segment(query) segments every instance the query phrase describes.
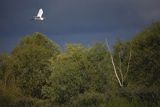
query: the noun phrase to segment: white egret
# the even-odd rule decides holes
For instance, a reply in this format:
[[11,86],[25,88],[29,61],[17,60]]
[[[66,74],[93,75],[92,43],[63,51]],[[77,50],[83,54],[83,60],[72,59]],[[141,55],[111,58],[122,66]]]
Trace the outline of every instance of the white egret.
[[41,9],[39,9],[37,16],[34,16],[34,20],[41,21],[42,21],[46,18],[42,17],[43,13],[43,10]]

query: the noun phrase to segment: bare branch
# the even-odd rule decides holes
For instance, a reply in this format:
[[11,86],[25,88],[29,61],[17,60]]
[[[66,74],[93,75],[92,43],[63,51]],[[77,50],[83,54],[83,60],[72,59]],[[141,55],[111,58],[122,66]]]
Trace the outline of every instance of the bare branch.
[[117,79],[120,86],[123,87],[123,85],[120,80],[118,75],[117,72],[113,58],[111,51],[109,47],[108,41],[106,40],[107,47],[110,54],[110,56],[112,63],[115,75]]
[[127,68],[127,70],[124,76],[124,79],[128,78],[127,77],[127,75],[129,70],[131,57],[132,56],[131,52],[131,48],[130,50],[129,57]]
[[121,76],[122,82],[122,86],[124,81],[122,70],[122,66],[120,52],[119,54],[119,58],[120,62],[118,63],[120,63],[119,67],[120,65],[119,70]]

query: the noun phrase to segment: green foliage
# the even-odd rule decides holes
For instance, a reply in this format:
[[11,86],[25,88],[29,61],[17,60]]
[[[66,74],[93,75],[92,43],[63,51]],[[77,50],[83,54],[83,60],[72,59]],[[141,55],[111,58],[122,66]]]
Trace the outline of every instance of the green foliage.
[[98,43],[93,46],[93,47],[89,49],[87,56],[87,60],[89,65],[91,69],[89,71],[89,77],[90,75],[92,79],[91,81],[90,88],[91,86],[93,91],[94,90],[102,93],[110,91],[112,87],[113,83],[113,74],[112,70],[113,70],[111,65],[111,61],[109,59],[109,54],[106,50],[106,46],[102,43]]
[[44,47],[44,48],[49,50],[50,51],[52,52],[50,53],[55,55],[60,53],[60,47],[54,42],[47,38],[48,37],[38,32],[35,32],[37,33],[33,33],[32,35],[29,35],[23,38],[20,43],[19,46],[20,47],[31,45],[34,46],[38,45],[36,46],[40,46]]
[[116,97],[111,98],[107,105],[107,107],[155,107],[153,106],[148,106],[147,103],[143,102],[139,102],[141,101],[137,99],[133,99],[129,101],[128,99],[121,97],[116,96]]
[[106,96],[104,94],[93,92],[85,92],[84,94],[80,94],[77,96],[72,98],[71,100],[72,102],[70,106],[75,107],[105,107],[107,105],[107,101],[106,103],[107,99]]
[[24,37],[15,49],[9,55],[5,54],[0,54],[0,106],[3,107],[69,107],[143,107],[160,107],[160,86],[159,88],[160,80],[160,63],[160,22],[154,24],[140,33],[134,38],[127,42],[117,42],[112,51],[113,57],[119,78],[123,85],[122,87],[118,86],[111,61],[109,52],[106,50],[106,46],[102,43],[97,43],[91,47],[87,48],[80,44],[68,44],[63,52],[60,52],[60,49],[58,45],[47,38],[47,37],[40,33],[33,33],[32,35]]
[[41,92],[42,86],[46,84],[46,81],[51,72],[49,59],[52,57],[54,57],[60,52],[56,44],[47,39],[46,37],[41,34],[37,33],[34,33],[32,36],[26,37],[22,40],[18,46],[13,50],[12,55],[12,64],[11,68],[14,73],[15,77],[19,87],[22,89],[24,94],[27,95],[40,98],[41,96]]
[[[110,89],[109,82],[107,81],[109,77],[109,71],[110,67],[106,64],[110,64],[108,60],[106,60],[108,56],[108,55],[103,45],[98,44],[93,47],[94,48],[88,49],[87,49],[80,45],[68,45],[65,53],[58,55],[56,59],[52,60],[53,70],[52,74],[50,78],[49,83],[51,85],[44,87],[43,91],[45,96],[49,98],[54,102],[60,104],[64,104],[68,102],[69,102],[71,97],[76,96],[85,92],[89,90],[95,91],[103,93]],[[105,65],[103,64],[106,63]]]
[[[44,88],[44,90],[45,96],[49,97],[52,100],[59,103],[60,104],[67,102],[71,96],[73,96],[81,92],[83,93],[87,88],[88,88],[86,82],[87,84],[87,76],[84,71],[81,70],[81,66],[79,66],[79,59],[80,59],[83,52],[85,51],[81,50],[81,51],[75,51],[81,49],[80,47],[74,48],[70,46],[68,46],[68,50],[67,50],[66,54],[61,54],[57,56],[56,60],[52,60],[52,64],[54,68],[50,78],[50,82],[51,86],[47,87]],[[74,54],[77,52],[78,53],[78,54]],[[74,59],[72,58],[75,57]],[[78,59],[78,63],[77,61]],[[78,52],[81,52],[79,53]]]
[[122,69],[127,68],[128,56],[131,48],[132,57],[131,58],[129,71],[127,75],[126,84],[127,87],[130,92],[131,93],[139,97],[140,99],[145,101],[151,105],[152,103],[156,104],[160,97],[158,97],[160,92],[160,86],[159,88],[160,81],[160,77],[159,79],[160,73],[160,69],[159,71],[160,66],[159,61],[160,63],[160,23],[158,22],[159,23],[154,23],[153,25],[146,29],[142,32],[138,34],[135,38],[128,42],[124,43],[118,43],[115,48],[115,56],[116,62],[120,62],[119,61],[118,55],[120,51],[121,53]]
[[19,99],[22,95],[21,94],[20,89],[16,87],[16,86],[12,84],[13,85],[7,85],[2,82],[4,81],[0,81],[0,105],[1,107],[5,107],[14,106],[14,105]]
[[130,80],[135,84],[143,86],[142,85],[142,84],[146,87],[153,87],[157,88],[158,84],[160,84],[160,77],[159,79],[160,73],[160,63],[159,65],[160,59],[160,23],[155,23],[150,27],[146,29],[131,41],[132,47],[132,55],[133,57],[131,61],[131,65]]
[[5,54],[0,54],[0,80],[4,79],[5,75],[5,74],[8,70],[9,66],[9,58],[10,60],[9,55]]

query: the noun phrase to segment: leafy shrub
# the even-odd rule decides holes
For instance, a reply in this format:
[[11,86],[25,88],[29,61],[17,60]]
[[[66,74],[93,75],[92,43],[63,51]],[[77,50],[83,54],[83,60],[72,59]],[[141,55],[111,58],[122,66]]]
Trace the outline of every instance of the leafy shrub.
[[81,94],[77,97],[75,98],[74,96],[71,100],[71,103],[73,107],[102,107],[106,105],[107,98],[106,98],[104,94],[93,92],[87,92],[83,94]]
[[123,97],[119,97],[117,96],[112,98],[111,98],[108,103],[107,106],[108,107],[148,107],[147,104],[148,103],[142,102],[139,101],[141,100],[133,99],[130,101],[127,99]]

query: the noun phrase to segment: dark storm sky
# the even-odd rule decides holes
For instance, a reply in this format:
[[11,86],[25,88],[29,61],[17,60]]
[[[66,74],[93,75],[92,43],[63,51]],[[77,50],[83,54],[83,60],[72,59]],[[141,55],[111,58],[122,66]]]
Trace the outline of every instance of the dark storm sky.
[[[107,37],[110,43],[113,44],[118,37],[123,40],[127,40],[133,37],[136,33],[140,31],[149,25],[154,21],[159,21],[160,17],[160,0],[0,0],[0,52],[10,52],[16,45],[21,38],[26,35],[31,34],[34,32],[39,32],[43,33],[56,42],[62,46],[63,46],[67,43],[81,43],[87,45],[100,41],[105,41],[103,40]],[[38,22],[30,21],[31,17],[36,15],[39,8],[42,8],[44,11],[44,16],[47,19],[43,22]]]

